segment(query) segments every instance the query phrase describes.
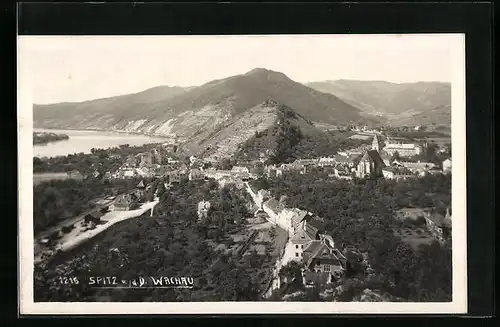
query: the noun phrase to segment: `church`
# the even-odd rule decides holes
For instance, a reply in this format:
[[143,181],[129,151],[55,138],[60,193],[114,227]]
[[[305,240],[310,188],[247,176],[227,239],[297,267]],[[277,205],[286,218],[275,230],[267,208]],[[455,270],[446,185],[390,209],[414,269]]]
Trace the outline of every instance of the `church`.
[[361,157],[356,167],[356,177],[361,178],[375,175],[376,176],[382,176],[382,170],[386,165],[380,155],[379,150],[380,150],[377,135],[375,135],[373,139],[372,146],[370,150],[366,150]]

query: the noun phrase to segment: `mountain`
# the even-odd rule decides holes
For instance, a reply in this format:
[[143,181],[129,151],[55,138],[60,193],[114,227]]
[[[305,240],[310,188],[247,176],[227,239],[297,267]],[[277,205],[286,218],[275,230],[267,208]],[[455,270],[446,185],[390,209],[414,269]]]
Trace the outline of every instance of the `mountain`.
[[451,87],[450,83],[437,82],[427,82],[405,83],[400,84],[383,81],[336,80],[336,81],[313,82],[306,85],[318,91],[333,94],[347,103],[368,113],[374,115],[384,116],[390,120],[405,117],[410,117],[417,114],[440,107],[445,107],[451,105]]
[[159,86],[138,93],[123,95],[80,102],[67,102],[55,104],[33,105],[33,122],[35,127],[59,128],[80,128],[85,129],[89,128],[96,129],[100,128],[107,129],[113,125],[106,123],[118,120],[127,113],[135,110],[139,112],[144,109],[159,102],[165,101],[172,97],[187,92],[184,88],[179,87]]
[[315,126],[312,122],[289,107],[274,101],[267,101],[266,106],[273,108],[273,112],[275,119],[273,123],[264,130],[257,132],[240,145],[235,157],[246,160],[255,160],[263,157],[269,159],[271,163],[277,163],[290,162],[297,158],[314,158],[329,154],[335,153],[333,147],[334,143],[331,135]]
[[47,105],[34,105],[34,127],[55,128],[96,129],[122,131],[169,136],[176,135],[186,139],[198,134],[215,131],[223,125],[232,122],[247,111],[271,98],[291,108],[311,121],[333,124],[342,124],[350,122],[377,123],[376,119],[366,116],[363,112],[332,95],[319,92],[292,80],[282,73],[261,68],[257,68],[245,74],[212,81],[198,87],[182,88],[158,87],[134,94],[77,103],[66,103]]
[[215,129],[208,131],[204,131],[194,136],[183,146],[183,150],[192,154],[196,154],[205,158],[218,160],[232,157],[243,160],[253,160],[263,158],[269,159],[275,163],[289,162],[295,158],[312,158],[335,153],[337,144],[332,135],[318,128],[309,120],[289,107],[274,100],[270,99],[248,110],[237,118],[226,122]]
[[444,106],[440,106],[409,116],[391,120],[391,125],[396,126],[426,126],[430,130],[434,130],[444,132],[451,132],[451,105],[446,105]]

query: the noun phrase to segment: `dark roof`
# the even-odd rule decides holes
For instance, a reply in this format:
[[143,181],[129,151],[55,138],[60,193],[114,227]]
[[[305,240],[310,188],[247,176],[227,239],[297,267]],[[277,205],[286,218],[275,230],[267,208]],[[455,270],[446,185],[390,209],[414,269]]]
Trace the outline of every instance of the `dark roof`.
[[366,155],[370,157],[375,163],[376,164],[382,167],[384,167],[386,166],[377,150],[368,150],[365,155],[361,158],[364,159]]
[[320,219],[319,217],[311,216],[307,218],[306,228],[313,228],[317,231],[322,231],[325,227],[325,222],[321,220]]
[[346,163],[350,162],[350,158],[348,157],[337,154],[334,158],[337,163]]
[[99,219],[104,215],[103,213],[99,211],[95,211],[95,212],[90,213],[85,216],[86,217],[90,217],[94,219]]
[[115,202],[115,205],[119,205],[118,206],[122,205],[126,205],[130,204],[134,201],[135,197],[135,195],[131,193],[127,193],[129,194],[124,194],[119,197]]
[[295,209],[294,212],[295,214],[291,216],[291,222],[297,224],[301,222],[307,217],[308,213],[309,212],[299,209]]
[[340,264],[340,259],[333,253],[331,253],[331,248],[327,246],[324,242],[320,241],[312,241],[310,245],[304,251],[304,260],[308,268],[314,259],[324,259],[336,261]]

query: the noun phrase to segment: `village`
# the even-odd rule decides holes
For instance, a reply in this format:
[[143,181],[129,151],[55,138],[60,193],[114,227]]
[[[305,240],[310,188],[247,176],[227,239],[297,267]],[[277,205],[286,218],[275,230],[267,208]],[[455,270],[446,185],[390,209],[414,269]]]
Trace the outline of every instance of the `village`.
[[[185,181],[216,181],[220,189],[230,184],[249,193],[254,203],[254,219],[260,218],[236,251],[242,255],[262,232],[259,228],[280,230],[281,235],[286,235],[286,240],[280,243],[277,257],[265,296],[270,296],[273,290],[282,288],[291,282],[279,272],[290,262],[298,262],[302,268],[303,284],[309,287],[319,284],[333,283],[344,275],[348,264],[346,257],[357,257],[368,275],[373,273],[366,253],[362,253],[354,247],[336,243],[334,239],[324,231],[324,218],[306,210],[288,207],[286,197],[276,198],[267,189],[255,189],[248,183],[262,178],[273,179],[288,173],[305,174],[311,170],[319,170],[328,173],[329,178],[348,180],[368,178],[383,178],[391,180],[415,179],[428,175],[451,173],[451,158],[447,158],[440,164],[411,159],[425,151],[422,145],[386,137],[384,147],[379,140],[384,134],[363,130],[364,135],[368,134],[372,142],[353,149],[346,149],[331,156],[312,159],[301,159],[279,165],[266,165],[265,160],[257,160],[250,162],[238,162],[229,169],[216,169],[214,163],[194,156],[181,160],[175,159],[178,146],[170,143],[161,145],[150,151],[124,157],[122,166],[115,172],[108,171],[101,177],[97,171],[93,177],[107,181],[119,179],[141,180],[132,191],[103,199],[100,206],[77,222],[73,221],[54,233],[59,239],[64,233],[65,245],[57,247],[59,251],[67,250],[92,237],[115,222],[140,216],[147,212],[152,216],[154,207],[158,201],[157,190],[151,190],[152,185],[143,182],[151,178],[160,178],[165,189],[169,189]],[[423,220],[426,232],[442,244],[451,237],[451,216],[449,207],[445,217],[431,208],[409,208],[398,211],[398,220]],[[202,201],[197,204],[198,220],[208,219],[211,202]],[[84,178],[78,171],[67,172],[70,178]],[[145,200],[144,196],[147,191],[155,193],[153,199]],[[75,235],[75,225],[80,225],[79,233],[87,236]],[[41,239],[40,244],[49,243],[49,237]]]

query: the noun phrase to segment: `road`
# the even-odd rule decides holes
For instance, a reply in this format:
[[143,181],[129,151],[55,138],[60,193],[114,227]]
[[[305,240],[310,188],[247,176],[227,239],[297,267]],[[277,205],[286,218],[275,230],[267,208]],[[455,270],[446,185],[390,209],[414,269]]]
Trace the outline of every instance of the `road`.
[[[87,210],[78,216],[66,219],[60,222],[54,226],[40,232],[35,236],[35,240],[39,241],[40,240],[49,237],[53,233],[59,230],[61,227],[75,224],[84,219],[86,215],[101,209],[101,208],[112,205],[118,197],[117,195],[114,199],[102,204],[98,204],[97,206],[92,209]],[[96,202],[100,201],[105,199],[101,198],[96,200]]]

